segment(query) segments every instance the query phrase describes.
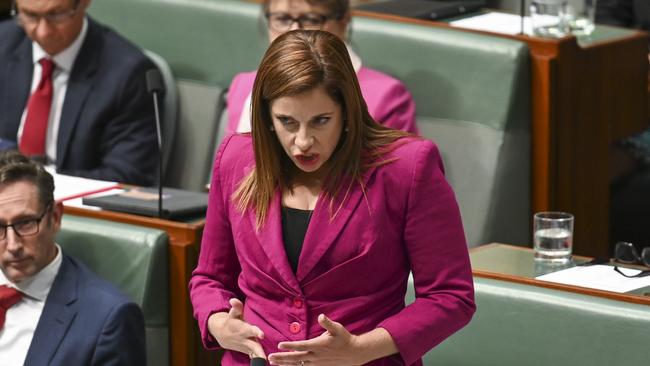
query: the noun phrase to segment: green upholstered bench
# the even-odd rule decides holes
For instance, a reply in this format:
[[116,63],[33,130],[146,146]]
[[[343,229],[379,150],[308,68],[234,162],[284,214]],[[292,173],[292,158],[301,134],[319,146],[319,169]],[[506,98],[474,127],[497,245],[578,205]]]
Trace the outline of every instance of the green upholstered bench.
[[[355,16],[352,21],[351,42],[367,65],[391,74],[405,82],[416,100],[418,126],[425,137],[432,139],[440,146],[448,178],[456,192],[470,246],[496,241],[516,243],[529,243],[530,191],[530,68],[528,47],[523,42],[444,28]],[[156,52],[167,60],[178,82],[180,122],[168,174],[168,185],[199,190],[209,179],[211,163],[220,132],[219,120],[224,120],[223,96],[234,74],[257,68],[267,42],[259,5],[252,2],[231,0],[94,0],[90,10],[92,16],[109,25],[142,47]]]
[[630,303],[540,287],[475,277],[477,311],[469,325],[428,353],[425,359],[427,365],[482,366],[577,366],[650,365],[650,348],[647,343],[650,338],[650,306]]
[[117,286],[141,306],[144,314],[148,365],[169,365],[169,314],[168,271],[168,235],[163,231],[149,228],[69,215],[64,215],[61,230],[57,236],[56,240],[66,253],[76,258],[85,264],[98,275]]

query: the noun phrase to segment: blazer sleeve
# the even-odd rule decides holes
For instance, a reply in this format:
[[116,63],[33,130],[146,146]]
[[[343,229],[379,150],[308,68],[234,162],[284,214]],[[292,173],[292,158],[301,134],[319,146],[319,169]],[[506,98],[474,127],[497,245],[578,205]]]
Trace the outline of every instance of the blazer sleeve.
[[416,110],[415,103],[410,93],[405,86],[400,81],[393,79],[387,86],[384,94],[375,114],[374,118],[380,123],[388,127],[416,134],[420,134],[416,124]]
[[223,156],[234,135],[230,135],[222,144],[217,152],[209,194],[207,218],[202,239],[198,264],[192,275],[189,285],[190,296],[194,311],[194,315],[198,322],[204,346],[208,349],[216,349],[220,347],[208,330],[208,317],[217,312],[230,310],[229,299],[234,298],[241,298],[237,280],[241,270],[236,252],[228,214],[228,204],[231,193],[229,189],[224,189],[224,181],[222,174],[233,170],[232,167],[226,167],[223,163]]
[[397,314],[381,322],[379,326],[387,330],[397,345],[405,364],[412,364],[428,351],[468,323],[475,310],[473,284],[470,263],[459,210],[452,190],[444,178],[442,162],[437,148],[429,141],[422,141],[416,156],[408,196],[403,237],[415,283],[416,300]]
[[103,366],[136,365],[146,365],[146,351],[143,314],[137,304],[131,303],[124,303],[115,306],[107,317],[100,335],[99,336],[94,354],[92,358],[91,365]]

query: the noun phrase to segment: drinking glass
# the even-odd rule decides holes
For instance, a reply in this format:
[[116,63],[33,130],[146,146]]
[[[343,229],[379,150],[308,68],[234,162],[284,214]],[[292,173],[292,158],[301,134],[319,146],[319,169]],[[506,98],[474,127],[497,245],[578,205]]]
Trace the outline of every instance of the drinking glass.
[[571,261],[573,237],[574,217],[572,214],[564,212],[539,212],[534,215],[534,226],[533,230],[534,234],[534,257],[536,261],[540,261],[552,264],[565,264]]

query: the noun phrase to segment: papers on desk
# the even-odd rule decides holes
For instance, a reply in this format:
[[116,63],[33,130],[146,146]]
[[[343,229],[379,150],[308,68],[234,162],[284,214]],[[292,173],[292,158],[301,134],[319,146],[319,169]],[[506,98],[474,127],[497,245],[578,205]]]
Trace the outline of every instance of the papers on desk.
[[54,167],[46,167],[46,170],[53,176],[55,185],[54,198],[57,201],[64,201],[67,206],[73,201],[82,197],[109,191],[120,189],[119,183],[113,182],[97,180],[65,175],[56,173]]
[[[579,266],[566,269],[536,277],[539,280],[583,287],[615,292],[622,293],[628,292],[640,288],[650,286],[650,276],[639,278],[627,278],[616,272],[613,266],[601,265],[591,265],[589,266]],[[634,275],[640,272],[639,270],[619,267],[621,271],[628,275]]]
[[[456,27],[470,29],[486,31],[505,34],[514,35],[521,33],[521,17],[518,15],[495,12],[491,12],[489,13],[466,18],[450,22],[451,25]],[[530,17],[524,17],[524,34],[532,35],[532,25]]]

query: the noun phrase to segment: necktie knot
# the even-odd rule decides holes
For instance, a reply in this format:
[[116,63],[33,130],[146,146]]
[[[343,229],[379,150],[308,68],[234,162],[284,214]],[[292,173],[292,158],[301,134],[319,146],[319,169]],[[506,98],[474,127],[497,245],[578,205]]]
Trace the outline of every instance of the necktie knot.
[[10,287],[3,285],[0,288],[0,307],[6,310],[20,301],[23,295],[20,291]]
[[40,64],[42,69],[42,79],[47,78],[47,79],[51,78],[53,70],[55,65],[53,61],[51,59],[47,58],[41,58],[39,61]]

